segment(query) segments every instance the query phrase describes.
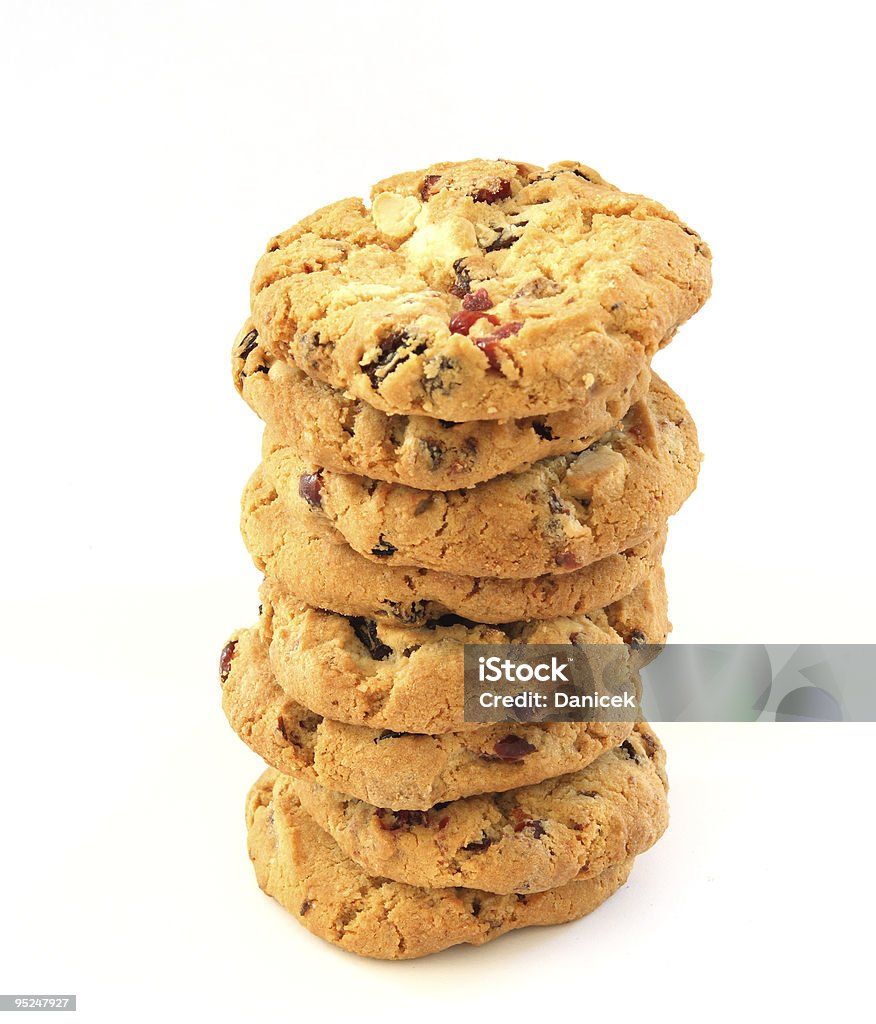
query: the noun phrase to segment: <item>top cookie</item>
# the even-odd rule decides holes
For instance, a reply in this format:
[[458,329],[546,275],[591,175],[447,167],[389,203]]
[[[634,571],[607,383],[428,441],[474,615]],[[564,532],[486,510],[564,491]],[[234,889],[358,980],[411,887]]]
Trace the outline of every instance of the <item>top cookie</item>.
[[273,240],[257,266],[252,284],[253,320],[269,355],[294,362],[307,373],[388,413],[426,415],[453,421],[525,417],[566,409],[628,390],[649,358],[704,302],[710,291],[710,249],[670,211],[650,199],[621,192],[585,166],[565,161],[546,168],[503,161],[474,160],[441,164],[381,181],[373,189],[370,210],[358,199],[346,199],[319,210]]

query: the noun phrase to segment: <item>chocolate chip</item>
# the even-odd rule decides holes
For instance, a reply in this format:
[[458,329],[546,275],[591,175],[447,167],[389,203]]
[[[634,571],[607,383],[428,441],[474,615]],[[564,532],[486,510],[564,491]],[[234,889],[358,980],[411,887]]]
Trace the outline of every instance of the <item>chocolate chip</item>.
[[431,438],[424,438],[419,442],[425,450],[430,462],[430,468],[434,471],[439,469],[443,462],[446,449],[437,439]]
[[319,331],[309,331],[302,334],[298,340],[299,347],[306,352],[312,352],[321,346],[321,339]]
[[538,839],[546,834],[546,830],[540,820],[529,820],[524,825],[523,829],[531,834],[533,838]]
[[508,233],[500,233],[495,240],[487,245],[484,249],[485,254],[510,248],[515,244],[519,237]]
[[423,183],[420,189],[420,199],[426,203],[437,190],[435,187],[442,177],[439,175],[427,175],[424,179]]
[[253,329],[243,338],[238,350],[239,358],[245,360],[254,349],[258,342],[258,334],[257,330]]
[[323,483],[320,471],[314,473],[301,475],[299,479],[298,492],[299,496],[307,502],[312,508],[317,509],[322,508],[322,487]]
[[388,730],[384,730],[372,741],[375,743],[391,738],[398,738],[403,737],[405,733]]
[[387,610],[386,614],[396,620],[405,624],[418,625],[426,619],[426,604],[422,600],[405,604],[389,600],[384,600],[380,603],[385,606]]
[[565,504],[556,491],[552,489],[549,493],[548,498],[548,508],[552,514],[559,514],[565,512],[566,510]]
[[517,761],[522,759],[527,755],[535,751],[537,748],[524,739],[515,735],[509,735],[500,740],[495,744],[493,749],[496,755],[501,759],[505,761]]
[[234,657],[238,641],[232,640],[227,643],[223,648],[220,655],[219,666],[219,676],[221,683],[225,683],[230,673],[232,661]]
[[305,899],[302,903],[299,910],[299,916],[303,916],[311,909],[312,905],[312,901]]
[[517,893],[515,895],[518,902],[521,903],[526,904],[527,900],[527,894]]
[[374,620],[366,617],[349,617],[348,620],[357,638],[366,649],[373,660],[380,661],[384,660],[393,653],[393,649],[379,640],[377,633],[377,626]]
[[463,847],[463,850],[469,852],[482,852],[488,849],[492,844],[492,839],[483,832],[481,839],[470,842]]
[[551,441],[556,439],[556,436],[547,424],[540,420],[535,420],[532,424],[532,429],[542,440]]
[[635,749],[629,741],[625,741],[620,745],[620,749],[624,751],[627,756],[638,764],[640,763]]
[[614,302],[610,307],[610,312],[614,312],[618,311],[621,307],[622,303],[620,302]]
[[471,276],[465,265],[465,256],[453,262],[453,268],[455,275],[455,282],[450,290],[453,295],[461,298],[470,292]]
[[437,357],[431,357],[428,361],[427,367],[422,379],[423,388],[430,396],[436,392],[448,394],[458,385],[459,359],[442,355]]
[[455,421],[439,420],[439,424],[442,428],[447,429],[451,429],[458,425]]
[[373,362],[363,368],[372,386],[376,390],[384,380],[412,355],[418,355],[425,351],[426,345],[424,341],[413,345],[414,340],[404,329],[392,332],[380,340],[378,344],[379,354]]
[[269,371],[269,366],[262,364],[255,368],[252,372],[255,373],[262,373],[267,374]]
[[472,197],[475,202],[482,202],[491,204],[510,197],[511,193],[511,180],[499,179],[493,184],[479,188],[472,193]]
[[391,557],[398,549],[380,534],[378,544],[371,549],[371,554],[377,557],[382,558]]
[[473,898],[472,903],[471,912],[474,917],[478,917],[481,911],[481,901],[477,898]]

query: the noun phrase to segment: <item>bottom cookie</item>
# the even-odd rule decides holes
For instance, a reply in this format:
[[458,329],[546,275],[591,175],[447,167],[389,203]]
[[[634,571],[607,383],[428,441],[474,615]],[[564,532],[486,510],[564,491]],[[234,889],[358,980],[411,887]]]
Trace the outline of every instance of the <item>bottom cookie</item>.
[[247,799],[248,849],[260,887],[280,903],[314,934],[352,953],[379,959],[414,959],[462,943],[481,945],[517,928],[570,922],[593,911],[625,883],[635,858],[630,858],[596,876],[534,894],[498,895],[465,888],[426,889],[368,875],[342,852],[335,842],[303,810],[284,776],[270,769],[255,783]]

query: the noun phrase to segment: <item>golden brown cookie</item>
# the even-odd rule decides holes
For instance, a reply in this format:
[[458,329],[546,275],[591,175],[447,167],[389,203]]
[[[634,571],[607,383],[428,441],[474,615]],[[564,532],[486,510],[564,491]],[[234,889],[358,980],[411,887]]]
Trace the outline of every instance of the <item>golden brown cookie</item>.
[[473,160],[439,165],[382,181],[373,188],[370,210],[353,198],[322,208],[271,241],[252,281],[252,315],[265,347],[273,357],[297,364],[306,373],[389,413],[422,414],[451,421],[520,418],[586,405],[595,393],[598,406],[629,389],[652,355],[706,301],[711,285],[709,248],[660,203],[620,191],[583,164],[562,163],[543,168],[504,161]]
[[645,541],[575,571],[517,580],[455,575],[430,569],[397,567],[365,558],[349,547],[342,535],[323,518],[289,509],[258,467],[243,494],[241,524],[244,541],[257,567],[298,599],[313,606],[333,610],[345,615],[386,616],[414,625],[450,613],[481,622],[502,622],[575,616],[606,606],[632,590],[656,569],[665,543],[665,526]]
[[249,852],[259,886],[314,934],[346,950],[364,956],[390,960],[418,958],[460,943],[480,945],[516,928],[569,922],[590,913],[623,885],[632,866],[632,857],[597,876],[540,893],[499,895],[468,889],[424,889],[369,875],[343,854],[335,842],[303,811],[285,778],[269,770],[259,779],[248,795],[246,814]]
[[264,349],[250,320],[235,338],[232,354],[234,384],[247,403],[264,421],[273,436],[294,448],[305,458],[339,473],[348,473],[434,491],[461,489],[521,468],[546,457],[582,451],[621,420],[633,402],[639,400],[647,390],[651,371],[644,366],[630,389],[623,389],[617,394],[592,388],[587,403],[563,411],[538,417],[456,423],[420,415],[388,415],[362,401],[311,378],[293,364],[272,358]]
[[424,810],[440,802],[486,792],[499,792],[579,770],[628,737],[633,728],[633,722],[604,723],[594,722],[485,725],[471,731],[431,735],[399,733],[340,723],[318,715],[289,698],[272,678],[265,641],[254,629],[235,632],[223,650],[220,665],[225,715],[238,735],[270,765],[280,771],[356,797],[374,805],[395,810]]
[[262,453],[262,472],[292,515],[324,517],[361,556],[387,566],[413,566],[469,576],[523,578],[573,571],[642,542],[657,531],[681,506],[695,487],[700,461],[695,426],[681,399],[655,375],[648,395],[631,407],[622,422],[582,453],[544,459],[519,473],[507,474],[465,490],[435,492],[375,481],[365,477],[338,473],[311,461],[266,433]]
[[620,746],[608,751],[581,771],[503,793],[489,793],[439,805],[427,811],[390,811],[296,778],[288,782],[306,812],[336,841],[343,853],[369,874],[431,889],[460,886],[498,893],[538,892],[596,875],[648,850],[668,827],[667,783],[664,750],[649,726],[641,723]]
[[401,732],[437,733],[475,729],[481,726],[464,721],[463,653],[466,644],[583,644],[600,643],[663,644],[670,629],[663,569],[659,568],[628,597],[585,616],[491,626],[447,616],[415,627],[384,618],[349,617],[317,609],[291,599],[275,584],[266,581],[262,588],[263,628],[276,681],[289,697],[323,716],[348,723]]

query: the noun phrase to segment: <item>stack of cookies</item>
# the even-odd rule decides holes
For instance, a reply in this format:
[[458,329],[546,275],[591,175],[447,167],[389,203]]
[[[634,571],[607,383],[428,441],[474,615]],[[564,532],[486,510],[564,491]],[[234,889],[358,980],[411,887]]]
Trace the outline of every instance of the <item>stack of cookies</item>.
[[459,943],[481,944],[514,928],[579,919],[623,885],[635,859],[658,839],[667,825],[665,753],[649,725],[629,722],[471,723],[463,715],[463,651],[466,644],[661,644],[670,630],[661,560],[668,520],[695,488],[700,459],[695,427],[680,398],[649,369],[652,356],[704,302],[710,290],[710,253],[701,238],[655,201],[621,192],[584,165],[472,160],[399,175],[376,185],[369,208],[352,198],[321,209],[271,241],[253,276],[251,317],[233,344],[233,375],[239,392],[266,424],[261,461],[244,492],[241,529],[249,552],[265,576],[258,624],[234,634],[220,655],[223,706],[234,729],[270,766],[251,790],[247,807],[250,854],[259,884],[314,933],[362,956],[413,958]]

